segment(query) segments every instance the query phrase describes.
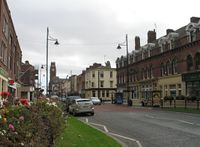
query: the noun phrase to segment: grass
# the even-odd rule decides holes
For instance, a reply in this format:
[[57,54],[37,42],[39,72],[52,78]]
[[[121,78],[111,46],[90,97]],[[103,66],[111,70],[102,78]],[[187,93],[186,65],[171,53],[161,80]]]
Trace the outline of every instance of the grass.
[[87,125],[73,117],[69,117],[67,120],[67,126],[64,131],[62,135],[61,135],[56,142],[56,147],[96,147],[120,147],[122,146],[115,141],[115,140],[103,133]]
[[200,114],[200,109],[192,108],[182,108],[184,107],[180,108],[178,107],[176,108],[163,108],[163,110],[171,111],[178,112],[192,113],[195,113]]

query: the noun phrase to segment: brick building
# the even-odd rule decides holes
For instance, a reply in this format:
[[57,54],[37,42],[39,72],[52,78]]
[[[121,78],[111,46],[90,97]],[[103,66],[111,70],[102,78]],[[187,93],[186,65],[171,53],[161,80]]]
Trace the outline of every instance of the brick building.
[[[21,66],[21,62],[22,54],[18,40],[13,23],[11,16],[11,14],[6,0],[0,0],[0,48],[0,92],[3,91],[7,91],[11,92],[14,97],[19,97],[21,93],[20,90],[19,77],[20,70]],[[14,81],[14,83],[10,84],[9,81]]]
[[21,72],[19,78],[19,82],[21,85],[21,97],[29,99],[31,101],[32,101],[34,97],[35,85],[35,75],[38,74],[38,70],[35,70],[34,66],[33,66],[28,62],[30,61],[25,61],[25,63],[22,63],[21,68]]
[[[190,21],[187,25],[180,28],[176,30],[168,29],[166,31],[166,35],[163,36],[157,39],[155,30],[148,32],[148,37],[147,44],[140,46],[140,38],[137,36],[135,39],[135,50],[128,54],[129,83],[129,96],[134,99],[149,99],[155,96],[154,92],[160,98],[167,96],[173,96],[175,97],[180,95],[191,96],[195,92],[198,97],[200,96],[198,92],[200,85],[200,30],[200,18],[196,17],[191,17]],[[117,87],[119,92],[124,92],[126,89],[126,69],[127,65],[126,60],[126,56],[122,56],[116,59],[117,73]]]

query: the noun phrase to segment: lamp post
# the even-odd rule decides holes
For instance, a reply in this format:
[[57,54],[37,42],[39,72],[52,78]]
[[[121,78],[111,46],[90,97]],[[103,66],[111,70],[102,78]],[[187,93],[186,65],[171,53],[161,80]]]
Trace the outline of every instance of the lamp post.
[[126,93],[128,104],[129,106],[129,71],[128,60],[129,62],[128,55],[128,36],[126,33],[125,42],[118,44],[117,49],[122,49],[121,46],[126,46],[126,63],[127,61],[126,66],[126,87],[127,95]]
[[49,88],[48,83],[48,45],[49,41],[55,41],[54,45],[55,43],[55,45],[59,45],[58,40],[50,36],[49,35],[49,29],[47,26],[47,31],[46,44],[46,96],[48,93],[48,86]]

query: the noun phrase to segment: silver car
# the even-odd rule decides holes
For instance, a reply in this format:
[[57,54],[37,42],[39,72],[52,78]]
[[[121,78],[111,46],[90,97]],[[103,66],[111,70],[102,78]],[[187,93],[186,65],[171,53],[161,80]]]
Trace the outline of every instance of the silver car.
[[91,100],[90,99],[86,99],[80,98],[82,99],[74,99],[71,104],[70,106],[69,104],[69,113],[73,113],[71,114],[76,115],[82,113],[91,113],[89,114],[94,115],[94,106]]
[[100,105],[101,103],[100,99],[97,97],[91,97],[91,101],[92,101],[94,105]]

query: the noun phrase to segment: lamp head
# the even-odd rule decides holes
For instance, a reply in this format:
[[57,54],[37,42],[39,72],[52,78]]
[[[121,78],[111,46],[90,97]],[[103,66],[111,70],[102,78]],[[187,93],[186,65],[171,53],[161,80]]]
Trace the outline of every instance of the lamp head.
[[121,49],[120,43],[119,45],[118,43],[117,49]]
[[56,40],[54,44],[56,45],[59,45],[59,43],[57,39]]

